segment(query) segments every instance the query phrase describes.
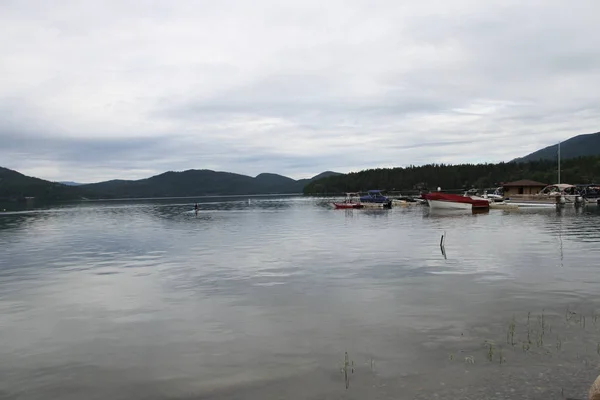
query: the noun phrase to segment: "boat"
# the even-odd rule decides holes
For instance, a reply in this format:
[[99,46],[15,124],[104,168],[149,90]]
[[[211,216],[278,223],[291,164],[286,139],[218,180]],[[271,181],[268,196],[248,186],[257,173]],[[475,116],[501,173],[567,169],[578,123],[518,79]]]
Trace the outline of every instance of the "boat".
[[359,193],[351,192],[345,194],[346,196],[343,202],[333,202],[335,209],[357,209],[364,208],[360,201],[360,197]]
[[392,199],[392,205],[406,206],[407,205],[417,205],[422,204],[427,201],[420,198],[416,198],[411,196],[399,196],[399,197]]
[[360,196],[360,202],[379,203],[385,203],[389,202],[389,199],[381,193],[381,190],[368,190],[366,195]]
[[489,194],[485,190],[484,193],[481,197],[477,194],[469,196],[469,192],[465,192],[464,196],[468,196],[475,200],[483,200],[488,201],[490,209],[515,210],[519,208],[518,204],[511,203],[505,201],[503,196],[497,193]]
[[492,203],[493,202],[504,202],[504,198],[503,195],[499,194],[497,191],[491,194],[490,194],[486,191],[484,191],[484,193],[482,197],[486,199],[490,199]]
[[567,204],[572,204],[577,206],[583,204],[584,199],[575,185],[557,183],[557,184],[548,185],[541,190],[536,194],[521,194],[513,195],[505,199],[506,202],[515,203],[524,206],[561,206]]
[[600,205],[600,184],[578,184],[580,185],[575,185],[583,198],[584,204],[589,205]]
[[366,207],[376,207],[381,208],[379,207],[391,208],[392,204],[392,200],[382,194],[380,190],[369,190],[366,195],[360,196],[360,203]]
[[444,209],[481,210],[489,210],[490,204],[488,200],[474,196],[462,195],[438,192],[430,192],[432,193],[423,194],[422,196],[427,202],[431,209]]

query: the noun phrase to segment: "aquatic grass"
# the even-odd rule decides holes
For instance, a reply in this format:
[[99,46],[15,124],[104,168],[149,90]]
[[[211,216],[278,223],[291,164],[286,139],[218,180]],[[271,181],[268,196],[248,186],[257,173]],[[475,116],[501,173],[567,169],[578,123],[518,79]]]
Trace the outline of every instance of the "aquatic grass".
[[349,371],[352,375],[354,372],[354,361],[350,361],[349,358],[348,352],[346,350],[344,360],[344,365],[341,370],[341,371],[344,375],[345,385],[347,390],[349,388],[350,378]]
[[488,346],[488,350],[487,355],[488,360],[491,362],[493,361],[494,351],[494,347],[492,343],[486,341]]
[[516,343],[514,339],[516,324],[515,316],[513,314],[513,318],[509,324],[507,335],[507,344],[511,344],[514,347]]
[[530,316],[531,312],[528,312],[527,317],[527,341],[528,347],[529,349],[529,345],[532,343],[530,337],[531,328],[530,325]]
[[542,314],[538,316],[539,331],[538,334],[536,342],[538,347],[543,347],[544,343],[544,337],[546,328],[546,324],[545,319],[544,310],[542,310]]
[[[486,338],[481,345],[481,352],[463,358],[466,363],[475,363],[475,358],[480,357],[491,363],[503,364],[512,359],[506,355],[508,345],[526,357],[565,357],[567,363],[575,357],[586,365],[591,365],[593,361],[589,355],[591,351],[584,351],[580,349],[581,334],[576,333],[573,328],[577,330],[583,329],[584,339],[588,341],[588,349],[595,347],[597,353],[600,357],[600,338],[592,338],[589,334],[593,332],[586,328],[590,316],[570,309],[565,312],[563,321],[560,314],[546,313],[544,308],[539,313],[528,311],[522,317],[516,312],[507,322],[504,338],[499,339],[496,337]],[[446,353],[446,357],[451,361],[462,359],[458,354],[466,351],[462,349]],[[591,319],[600,324],[600,315],[592,314]],[[572,341],[574,348],[570,344],[569,335],[575,335]],[[506,345],[502,344],[505,339]],[[461,333],[461,337],[465,335]],[[515,360],[519,360],[518,356]]]

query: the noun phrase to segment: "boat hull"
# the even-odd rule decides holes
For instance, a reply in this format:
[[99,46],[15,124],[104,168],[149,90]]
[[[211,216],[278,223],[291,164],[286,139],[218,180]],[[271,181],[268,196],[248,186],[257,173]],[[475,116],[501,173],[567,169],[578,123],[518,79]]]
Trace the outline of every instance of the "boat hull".
[[385,203],[360,203],[366,208],[383,208],[387,207],[387,204]]
[[355,203],[333,203],[335,209],[360,209],[365,207],[361,204]]
[[429,200],[428,198],[427,202],[431,209],[452,210],[470,210],[474,209],[470,203],[461,203],[449,201],[441,200]]
[[470,196],[466,196],[437,192],[432,192],[422,196],[428,203],[430,207],[440,209],[454,209],[473,210],[478,209],[485,210],[489,210],[490,202],[487,200],[480,198],[475,198]]

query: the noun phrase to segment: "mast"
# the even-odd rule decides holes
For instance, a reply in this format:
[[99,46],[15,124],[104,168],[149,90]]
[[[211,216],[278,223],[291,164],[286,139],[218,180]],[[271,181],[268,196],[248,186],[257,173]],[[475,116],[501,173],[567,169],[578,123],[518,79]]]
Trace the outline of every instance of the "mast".
[[558,147],[558,184],[562,183],[561,182],[561,178],[560,176],[561,170],[560,163],[561,159],[560,150],[560,144],[561,142],[559,140]]

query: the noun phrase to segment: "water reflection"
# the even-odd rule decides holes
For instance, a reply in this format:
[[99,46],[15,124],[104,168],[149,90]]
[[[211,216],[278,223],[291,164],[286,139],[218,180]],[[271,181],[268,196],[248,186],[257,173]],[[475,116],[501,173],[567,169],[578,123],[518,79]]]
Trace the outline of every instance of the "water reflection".
[[[588,385],[589,369],[582,361],[593,362],[595,333],[592,312],[600,309],[596,294],[600,279],[595,272],[600,238],[597,212],[585,210],[528,210],[516,212],[493,210],[484,214],[439,215],[422,206],[366,210],[334,210],[326,199],[252,197],[202,200],[197,217],[193,210],[194,200],[96,202],[66,205],[38,211],[0,216],[0,377],[0,394],[26,399],[52,398],[270,398],[283,395],[287,398],[436,398],[485,398],[487,392],[518,398],[547,398],[563,389],[573,397]],[[521,341],[529,311],[535,320],[542,309],[553,327],[552,344],[529,351],[503,346],[506,363],[486,362],[485,340],[505,344],[507,323],[515,316]],[[590,318],[587,329],[563,321],[567,305]],[[339,371],[346,351],[355,365],[348,390]],[[445,234],[445,256],[440,251],[440,235]],[[556,348],[556,335],[565,342],[560,352]],[[474,356],[475,364],[465,363],[465,356]],[[532,386],[542,388],[534,395],[528,392]]]

